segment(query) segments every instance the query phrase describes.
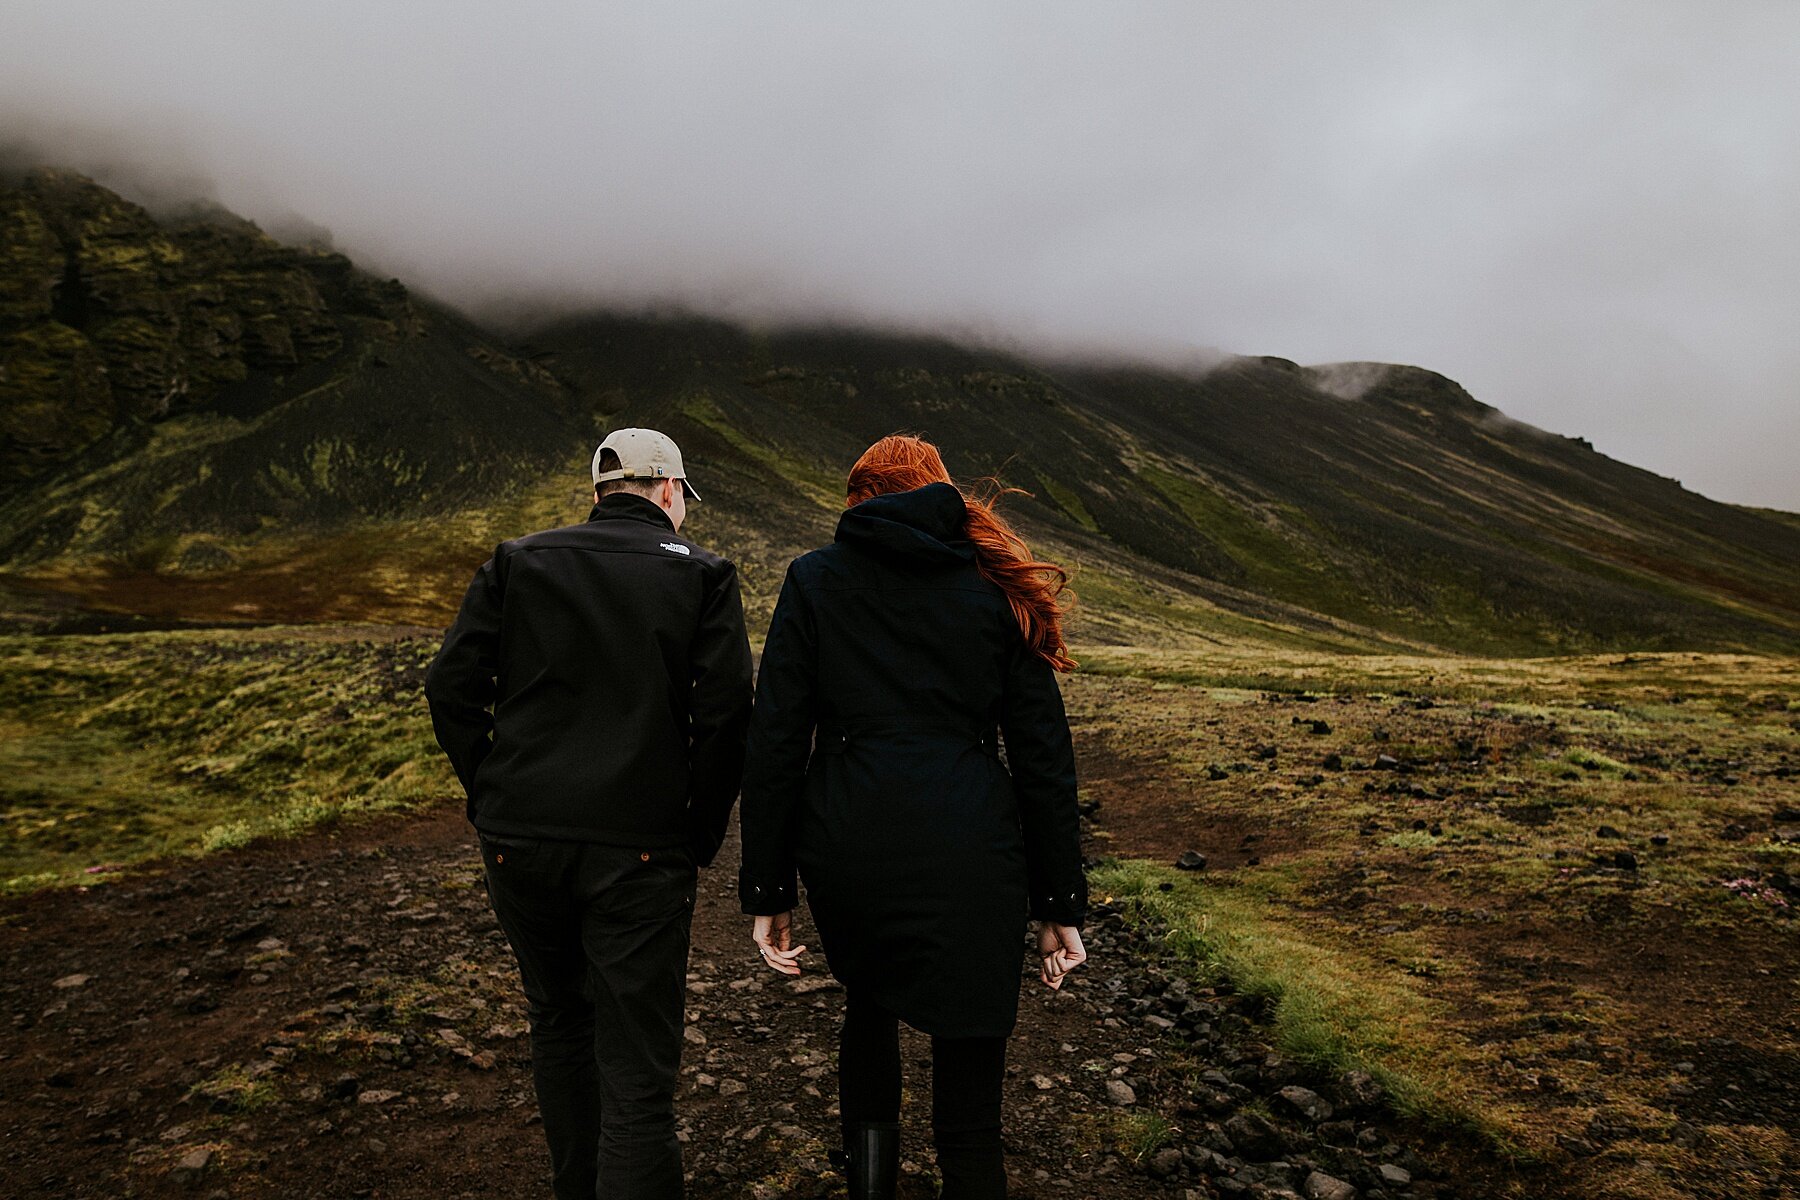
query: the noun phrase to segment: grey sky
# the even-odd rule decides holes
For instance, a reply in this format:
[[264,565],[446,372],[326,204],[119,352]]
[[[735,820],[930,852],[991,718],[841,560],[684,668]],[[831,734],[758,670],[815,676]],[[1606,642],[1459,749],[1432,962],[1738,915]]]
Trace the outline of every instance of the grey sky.
[[67,148],[72,166],[130,165],[177,189],[204,178],[222,202],[275,230],[313,221],[356,258],[465,305],[670,302],[734,317],[852,319],[1177,360],[1209,347],[1317,362],[1362,358],[1417,363],[1452,375],[1489,404],[1725,499],[1800,510],[1800,3],[1186,3],[639,3],[83,3],[0,5],[0,129]]

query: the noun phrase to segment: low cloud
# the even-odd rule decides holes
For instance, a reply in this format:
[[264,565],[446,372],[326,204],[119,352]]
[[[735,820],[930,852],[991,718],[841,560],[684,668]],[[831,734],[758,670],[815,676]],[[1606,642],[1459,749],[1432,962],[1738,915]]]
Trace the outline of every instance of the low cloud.
[[1800,509],[1799,441],[1800,181],[1800,90],[1789,53],[1800,40],[1800,7],[1785,3],[1464,6],[919,4],[888,10],[817,3],[410,5],[315,3],[106,5],[67,1],[0,13],[0,128],[161,206],[208,196],[283,236],[329,241],[364,263],[491,318],[565,308],[676,306],[759,323],[826,320],[941,332],[1049,350],[1193,365],[1221,349],[1315,362],[1394,360],[1438,369],[1520,420],[1570,434],[1720,498]]

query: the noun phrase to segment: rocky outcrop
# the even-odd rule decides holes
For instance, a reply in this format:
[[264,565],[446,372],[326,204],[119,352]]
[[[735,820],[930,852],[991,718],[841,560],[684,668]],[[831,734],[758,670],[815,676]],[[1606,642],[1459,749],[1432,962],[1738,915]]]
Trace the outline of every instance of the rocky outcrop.
[[342,352],[351,339],[397,340],[418,331],[420,320],[403,286],[363,275],[339,254],[281,245],[247,222],[216,212],[168,224],[80,174],[38,169],[0,190],[0,494],[14,490],[100,439],[120,423],[152,421],[210,405],[229,389],[259,375],[277,378]]

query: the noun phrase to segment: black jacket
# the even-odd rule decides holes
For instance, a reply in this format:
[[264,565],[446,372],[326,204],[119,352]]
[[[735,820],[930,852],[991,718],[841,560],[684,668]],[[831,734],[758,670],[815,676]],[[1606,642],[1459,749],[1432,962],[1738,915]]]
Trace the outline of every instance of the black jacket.
[[594,505],[586,522],[502,542],[477,572],[424,682],[434,730],[468,795],[468,817],[482,832],[656,847],[688,844],[702,866],[711,861],[724,835],[740,781],[751,694],[751,661],[734,564],[677,535],[664,511],[642,496],[615,492]]
[[[740,905],[748,913],[778,913],[795,907],[799,871],[832,973],[923,1031],[946,1036],[992,1036],[1010,1032],[1016,1013],[1026,915],[1079,925],[1085,910],[1072,745],[1058,683],[1046,660],[1028,651],[1004,594],[977,571],[961,495],[950,485],[936,484],[856,504],[841,517],[835,543],[792,562],[773,615],[758,677],[743,793]],[[999,758],[995,728],[1004,738],[1005,764]]]

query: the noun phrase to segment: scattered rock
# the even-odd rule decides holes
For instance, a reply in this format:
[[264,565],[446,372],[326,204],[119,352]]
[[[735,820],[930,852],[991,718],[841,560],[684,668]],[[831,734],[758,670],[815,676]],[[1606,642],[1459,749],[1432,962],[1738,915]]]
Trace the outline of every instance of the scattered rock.
[[1303,1186],[1306,1200],[1352,1200],[1356,1195],[1356,1189],[1348,1182],[1315,1170],[1306,1179]]
[[1404,1168],[1392,1163],[1384,1163],[1379,1166],[1378,1175],[1384,1184],[1395,1187],[1404,1187],[1410,1185],[1412,1181],[1412,1174]]
[[214,1150],[208,1147],[198,1147],[187,1152],[178,1161],[170,1173],[171,1180],[193,1186],[212,1163],[215,1156]]
[[1224,1132],[1239,1153],[1252,1159],[1266,1161],[1279,1157],[1285,1149],[1284,1140],[1279,1130],[1265,1118],[1253,1112],[1241,1112],[1224,1123]]
[[1385,1097],[1384,1089],[1369,1073],[1361,1071],[1348,1071],[1339,1077],[1337,1093],[1341,1104],[1346,1107],[1358,1109],[1371,1109],[1379,1105]]
[[1117,1106],[1128,1107],[1136,1104],[1137,1100],[1135,1090],[1121,1079],[1110,1079],[1106,1081],[1105,1088],[1109,1102]]
[[1615,852],[1612,856],[1612,865],[1619,869],[1634,872],[1638,870],[1638,861],[1635,855],[1629,851],[1622,850]]
[[1196,871],[1205,869],[1208,864],[1208,860],[1205,855],[1190,849],[1182,853],[1175,861],[1174,866],[1178,869],[1186,871]]
[[1315,1124],[1330,1119],[1333,1114],[1333,1106],[1321,1096],[1306,1088],[1296,1085],[1289,1085],[1280,1089],[1277,1095],[1289,1108],[1308,1121]]
[[229,942],[238,942],[264,934],[270,927],[272,921],[265,915],[253,913],[247,920],[238,924],[225,933],[224,939]]
[[1597,829],[1595,835],[1598,838],[1611,839],[1622,839],[1626,836],[1615,827],[1607,824],[1602,824]]
[[1167,1178],[1179,1171],[1183,1163],[1183,1154],[1177,1147],[1164,1147],[1152,1156],[1149,1163],[1151,1173],[1160,1178]]
[[87,974],[72,974],[56,979],[51,986],[55,988],[65,990],[81,987],[87,983],[92,977]]
[[388,1103],[403,1096],[401,1092],[393,1090],[371,1089],[359,1093],[356,1098],[359,1105],[377,1106]]

